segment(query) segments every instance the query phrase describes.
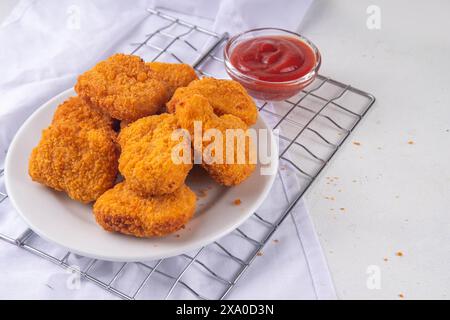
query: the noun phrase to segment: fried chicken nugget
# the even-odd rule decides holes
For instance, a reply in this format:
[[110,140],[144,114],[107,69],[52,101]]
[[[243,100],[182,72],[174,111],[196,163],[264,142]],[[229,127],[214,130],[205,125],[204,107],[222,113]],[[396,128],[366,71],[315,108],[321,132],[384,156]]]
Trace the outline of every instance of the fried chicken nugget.
[[120,121],[119,127],[120,129],[121,130],[128,126],[131,122],[125,121]]
[[78,97],[70,97],[70,98],[57,107],[53,117],[52,124],[68,121],[84,129],[100,129],[102,128],[108,130],[113,128],[113,121],[111,117],[103,113],[97,108],[89,106],[85,101]]
[[256,123],[258,114],[256,106],[253,100],[246,91],[238,82],[231,80],[216,79],[206,77],[192,82],[186,87],[178,88],[171,99],[166,105],[168,112],[173,113],[178,102],[185,97],[195,94],[201,94],[206,98],[213,108],[214,112],[219,116],[227,114],[233,115],[243,120],[246,124],[250,126]]
[[171,97],[174,93],[177,88],[186,86],[193,81],[198,79],[197,75],[194,69],[188,64],[174,63],[150,62],[146,63],[151,69],[154,73],[155,77],[160,80],[165,82],[168,88],[169,97]]
[[[179,101],[176,107],[176,113],[180,126],[190,132],[192,137],[194,134],[194,121],[201,121],[202,125],[203,136],[210,129],[214,129],[219,130],[222,134],[222,149],[221,156],[216,153],[218,151],[216,147],[210,148],[211,141],[204,138],[200,147],[194,140],[194,149],[202,154],[202,165],[212,178],[222,185],[231,186],[239,184],[249,177],[255,169],[256,165],[256,155],[251,137],[246,134],[248,127],[242,120],[235,116],[229,115],[218,116],[214,114],[213,109],[206,98],[198,94],[194,94]],[[237,141],[242,138],[246,146],[241,151],[246,153],[242,155],[238,155],[239,146]],[[227,135],[227,129],[239,129],[234,131],[235,137]],[[233,152],[232,157],[232,161],[228,163],[227,152]],[[218,162],[213,159],[216,155],[220,158]],[[211,152],[204,154],[208,148]],[[228,149],[233,144],[233,150]],[[229,139],[234,139],[230,143]]]
[[70,198],[86,203],[96,200],[99,196],[114,185],[117,173],[118,152],[113,137],[113,131],[105,129],[83,129],[69,121],[62,121],[52,125],[43,131],[42,137],[37,147],[33,149],[29,162],[29,174],[33,180],[56,190],[66,192]]
[[134,121],[140,118],[157,113],[168,99],[167,86],[161,81],[156,79],[152,71],[140,57],[132,55],[116,54],[101,62],[100,62],[91,69],[80,76],[75,86],[75,90],[81,98],[85,100],[90,104],[100,109],[113,118],[120,120]]
[[134,192],[129,186],[127,182],[123,182],[116,185],[114,188],[107,191],[98,199],[94,205],[93,210],[96,221],[106,230],[118,232],[139,237],[144,237],[163,236],[181,229],[194,215],[196,203],[196,195],[185,185],[183,185],[172,193],[164,195],[156,196],[143,197]]
[[[154,195],[160,195],[174,192],[177,189],[183,184],[189,171],[192,169],[192,160],[190,156],[187,163],[174,161],[172,154],[173,149],[182,142],[171,139],[173,132],[179,128],[176,116],[169,113],[142,118],[124,127],[117,138],[122,150],[119,160],[119,169],[131,189],[143,196]],[[185,143],[190,144],[190,140],[184,139]],[[191,152],[189,145],[185,149],[187,149]]]

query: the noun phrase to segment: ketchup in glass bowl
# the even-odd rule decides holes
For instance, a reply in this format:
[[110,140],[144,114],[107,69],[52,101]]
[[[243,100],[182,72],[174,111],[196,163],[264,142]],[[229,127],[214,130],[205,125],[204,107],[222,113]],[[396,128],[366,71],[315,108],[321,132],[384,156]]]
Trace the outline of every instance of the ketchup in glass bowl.
[[312,42],[296,33],[281,29],[273,28],[260,28],[241,33],[229,39],[224,49],[225,65],[226,71],[232,79],[241,83],[254,98],[269,101],[283,100],[293,96],[309,84],[314,81],[321,64],[321,57],[317,48]]

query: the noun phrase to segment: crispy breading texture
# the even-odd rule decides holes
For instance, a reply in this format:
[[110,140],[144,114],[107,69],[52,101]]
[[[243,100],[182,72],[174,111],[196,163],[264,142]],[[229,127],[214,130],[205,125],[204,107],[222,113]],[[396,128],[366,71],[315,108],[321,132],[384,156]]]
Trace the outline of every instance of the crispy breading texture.
[[[220,117],[214,114],[213,109],[206,98],[200,95],[195,94],[187,97],[179,101],[176,107],[176,113],[180,126],[189,131],[192,137],[194,134],[194,121],[201,121],[204,138],[201,145],[194,141],[194,148],[198,153],[202,154],[202,166],[210,175],[217,182],[226,186],[231,186],[239,184],[249,177],[255,169],[256,165],[256,153],[253,139],[247,133],[248,126],[240,119],[232,115],[224,115]],[[214,129],[219,130],[222,136],[222,145],[213,134],[214,139],[206,139],[206,135],[210,129]],[[239,148],[239,139],[244,143],[244,148]],[[217,146],[212,142],[217,142]],[[238,154],[240,150],[243,154]],[[227,130],[229,129],[238,129],[236,130]],[[228,149],[232,146],[232,150]]]
[[118,154],[116,145],[113,139],[112,130],[100,129],[82,129],[70,122],[62,122],[52,125],[43,131],[42,137],[37,147],[33,149],[29,162],[29,173],[33,180],[59,191],[65,191],[72,199],[87,203],[96,200],[100,195],[113,186],[117,173]]
[[156,79],[152,71],[140,57],[132,55],[116,54],[101,62],[100,62],[91,69],[78,77],[75,89],[79,96],[85,100],[90,104],[102,110],[113,118],[121,120],[134,121],[140,118],[158,113],[168,98],[166,83]]
[[219,116],[229,114],[236,116],[250,126],[256,123],[258,115],[258,112],[255,104],[253,100],[246,91],[238,82],[231,80],[216,79],[207,77],[191,82],[188,86],[177,89],[171,99],[166,105],[168,112],[173,113],[178,102],[185,97],[195,94],[201,94],[206,98],[213,108],[215,114]]
[[111,117],[103,113],[97,108],[89,106],[85,101],[78,97],[71,97],[58,106],[53,116],[52,124],[64,122],[70,122],[78,126],[83,129],[112,129],[113,125],[113,121]]
[[107,191],[98,199],[94,205],[93,210],[96,221],[106,230],[118,232],[139,237],[144,237],[163,236],[181,229],[194,215],[196,203],[196,195],[185,185],[183,185],[172,193],[166,195],[143,197],[134,192],[129,186],[127,182],[123,182],[116,185],[114,188]]
[[121,130],[128,126],[131,122],[125,121],[120,121],[119,128]]
[[[188,150],[191,152],[189,139],[172,139],[172,133],[179,129],[179,126],[175,115],[169,114],[163,114],[142,118],[136,121],[123,128],[119,135],[118,139],[122,152],[119,161],[119,170],[125,178],[129,187],[144,196],[172,193],[182,185],[192,167],[192,160],[191,155],[186,155],[186,162],[181,161],[183,156],[183,150]],[[173,150],[178,146],[182,146],[186,144],[185,148],[180,148],[179,153],[172,154]],[[179,155],[182,157],[175,157]]]
[[174,63],[152,62],[148,62],[147,64],[151,69],[154,73],[155,77],[160,80],[165,82],[168,88],[169,97],[171,97],[174,93],[177,88],[186,86],[193,81],[199,79],[194,69],[188,64]]

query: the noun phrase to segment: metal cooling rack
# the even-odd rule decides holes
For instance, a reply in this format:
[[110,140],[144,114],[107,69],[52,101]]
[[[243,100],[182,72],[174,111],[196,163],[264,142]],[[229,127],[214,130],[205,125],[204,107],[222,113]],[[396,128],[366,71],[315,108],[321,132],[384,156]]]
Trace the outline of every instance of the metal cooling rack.
[[[157,261],[125,263],[108,262],[77,256],[61,248],[49,250],[44,240],[28,229],[20,235],[12,236],[0,231],[0,239],[10,243],[79,274],[85,279],[124,299],[177,298],[180,290],[190,292],[192,298],[205,299],[224,299],[235,286],[244,273],[297,203],[373,104],[376,99],[370,94],[324,76],[318,76],[314,82],[297,96],[285,101],[276,103],[258,102],[260,113],[273,128],[280,130],[280,167],[275,184],[281,184],[283,193],[271,192],[266,202],[280,203],[279,208],[266,210],[264,205],[243,225],[227,236],[195,252]],[[224,73],[222,50],[228,34],[220,35],[152,9],[148,9],[148,17],[141,27],[132,36],[134,42],[128,45],[128,51],[139,55],[147,61],[175,61],[192,64],[200,75],[226,77]],[[151,282],[156,280],[165,284],[166,290],[158,290],[158,297],[152,289]],[[283,178],[287,175],[296,176],[297,186],[286,187]],[[0,192],[0,209],[8,203],[6,192]],[[241,246],[227,246],[227,241],[236,237],[240,238]],[[98,265],[107,265],[108,272],[96,273]],[[227,274],[216,271],[219,265],[227,265]],[[149,20],[156,31],[145,34]],[[122,289],[123,282],[136,284],[133,288]],[[192,277],[203,286],[196,287],[188,280]],[[73,268],[73,259],[83,268]],[[3,169],[0,169],[0,182],[2,183]],[[127,279],[132,274],[133,278]]]

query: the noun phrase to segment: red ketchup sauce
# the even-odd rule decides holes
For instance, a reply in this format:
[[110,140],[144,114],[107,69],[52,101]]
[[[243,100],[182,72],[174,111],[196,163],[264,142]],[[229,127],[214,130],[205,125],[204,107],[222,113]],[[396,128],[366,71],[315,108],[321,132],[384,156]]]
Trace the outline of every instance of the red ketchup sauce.
[[239,42],[234,48],[231,53],[229,59],[234,68],[247,77],[242,79],[235,75],[230,74],[230,76],[244,85],[250,93],[256,98],[271,100],[280,100],[285,99],[295,94],[312,81],[293,83],[282,83],[290,81],[294,82],[306,75],[315,68],[317,62],[315,53],[311,47],[306,43],[291,36],[261,36]]

